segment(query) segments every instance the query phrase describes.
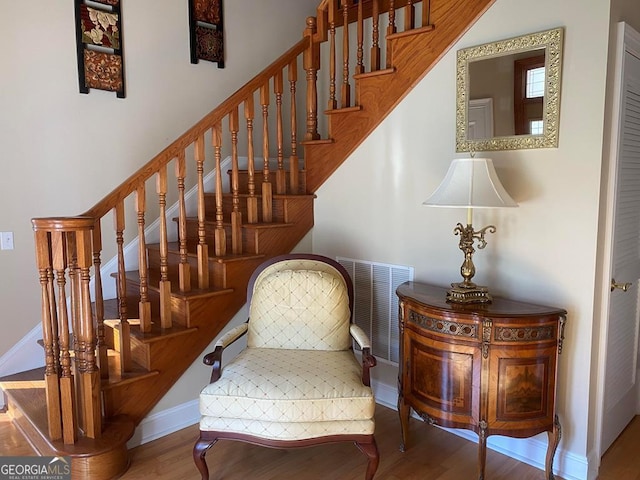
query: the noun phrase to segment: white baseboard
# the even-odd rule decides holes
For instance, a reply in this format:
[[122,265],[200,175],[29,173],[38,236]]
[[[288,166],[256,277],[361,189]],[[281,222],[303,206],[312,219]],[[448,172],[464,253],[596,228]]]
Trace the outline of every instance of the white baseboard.
[[133,436],[127,444],[128,448],[132,448],[152,441],[170,434],[182,429],[198,423],[200,419],[199,408],[199,400],[196,399],[148,416],[142,420],[136,429]]
[[37,343],[42,337],[42,328],[39,323],[0,358],[0,377],[2,377],[38,368],[43,367],[45,363],[44,356],[44,349]]

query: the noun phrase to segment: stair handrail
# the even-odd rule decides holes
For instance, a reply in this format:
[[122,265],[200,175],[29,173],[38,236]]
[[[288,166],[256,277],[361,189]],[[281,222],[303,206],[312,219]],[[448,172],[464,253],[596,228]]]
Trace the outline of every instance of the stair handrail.
[[87,217],[100,218],[108,213],[118,203],[135,191],[138,186],[153,176],[162,166],[166,165],[182,151],[208,130],[227,116],[250,95],[258,89],[263,83],[285,67],[309,46],[309,37],[305,37],[259,73],[219,105],[207,114],[192,127],[185,132],[176,140],[164,149],[90,209],[80,216]]

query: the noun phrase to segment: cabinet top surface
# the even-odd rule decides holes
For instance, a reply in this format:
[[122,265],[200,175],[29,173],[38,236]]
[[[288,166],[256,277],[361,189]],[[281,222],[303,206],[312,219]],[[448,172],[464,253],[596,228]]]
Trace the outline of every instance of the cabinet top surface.
[[453,304],[446,301],[447,288],[410,281],[402,284],[396,290],[397,295],[402,299],[411,299],[425,306],[457,314],[464,314],[496,317],[501,316],[505,317],[535,315],[566,315],[566,310],[554,307],[511,300],[495,296],[491,304]]

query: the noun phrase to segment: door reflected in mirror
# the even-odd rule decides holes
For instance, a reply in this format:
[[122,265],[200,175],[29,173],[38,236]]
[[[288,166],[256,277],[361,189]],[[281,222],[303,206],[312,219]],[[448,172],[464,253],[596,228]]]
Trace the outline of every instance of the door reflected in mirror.
[[562,30],[561,28],[469,48],[458,51],[457,94],[457,152],[529,148],[557,147],[558,131]]

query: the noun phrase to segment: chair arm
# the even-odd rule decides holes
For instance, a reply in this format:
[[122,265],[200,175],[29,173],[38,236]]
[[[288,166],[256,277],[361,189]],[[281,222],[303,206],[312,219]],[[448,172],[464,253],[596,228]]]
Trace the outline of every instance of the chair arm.
[[371,353],[371,343],[368,337],[362,328],[354,324],[350,324],[350,333],[351,335],[362,350],[362,362],[363,366],[362,379],[363,384],[370,386],[370,368],[376,366],[377,363],[375,358]]
[[371,343],[367,335],[361,327],[355,324],[350,324],[350,333],[351,335],[362,350],[366,348],[371,349]]
[[222,354],[225,348],[226,348],[244,335],[248,330],[248,323],[244,323],[233,328],[222,336],[216,343],[215,346],[214,351],[205,355],[203,359],[203,363],[212,366],[211,383],[215,382],[220,378],[221,370]]

